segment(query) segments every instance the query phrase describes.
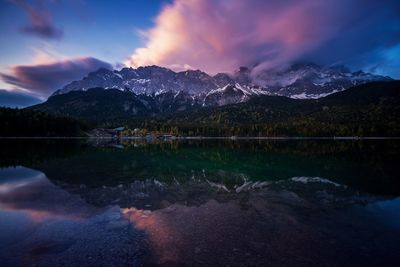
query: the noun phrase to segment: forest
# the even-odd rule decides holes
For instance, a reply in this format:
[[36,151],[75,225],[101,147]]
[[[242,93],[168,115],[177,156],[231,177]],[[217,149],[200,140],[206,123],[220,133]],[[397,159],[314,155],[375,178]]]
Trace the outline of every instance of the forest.
[[34,110],[26,109],[0,108],[0,136],[5,137],[65,137],[84,136],[88,126],[76,119],[65,117],[59,117],[51,115],[50,114]]

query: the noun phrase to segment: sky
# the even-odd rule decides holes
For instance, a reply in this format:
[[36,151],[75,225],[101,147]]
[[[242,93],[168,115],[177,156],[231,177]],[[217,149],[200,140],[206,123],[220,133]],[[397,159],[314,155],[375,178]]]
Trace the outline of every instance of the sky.
[[80,79],[101,67],[112,69],[150,65],[160,65],[177,71],[187,69],[200,69],[210,74],[221,72],[231,72],[241,66],[250,66],[256,64],[261,68],[278,68],[300,61],[312,62],[323,65],[345,65],[354,71],[361,70],[400,79],[400,1],[396,0],[227,0],[138,0],[132,1],[74,0],[0,0],[0,105],[21,107],[44,100],[56,90],[74,80]]

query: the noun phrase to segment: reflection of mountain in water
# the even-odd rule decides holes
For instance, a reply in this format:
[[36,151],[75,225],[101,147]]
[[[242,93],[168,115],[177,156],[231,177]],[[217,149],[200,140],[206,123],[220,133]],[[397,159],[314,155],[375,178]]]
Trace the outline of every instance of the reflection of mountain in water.
[[174,204],[179,204],[187,206],[199,206],[213,200],[220,202],[238,201],[248,199],[250,195],[256,195],[265,197],[278,196],[296,201],[305,201],[313,205],[334,206],[338,207],[349,206],[356,204],[365,205],[385,198],[376,197],[368,194],[360,193],[346,186],[335,183],[329,180],[317,177],[294,177],[290,179],[270,182],[264,181],[249,181],[243,180],[240,184],[232,185],[226,185],[223,183],[212,182],[206,178],[198,179],[193,178],[183,183],[181,183],[176,180],[171,183],[165,183],[155,180],[135,181],[131,183],[122,184],[114,186],[88,187],[84,185],[74,185],[63,183],[58,185],[73,194],[78,194],[88,202],[96,206],[103,207],[111,204],[126,208],[133,207],[141,209],[157,210],[166,208]]
[[299,176],[314,177],[323,177],[338,183],[350,186],[361,191],[383,194],[398,194],[400,186],[398,178],[398,169],[400,142],[395,140],[337,141],[318,140],[262,141],[199,140],[151,143],[141,142],[126,142],[106,144],[99,146],[92,146],[84,140],[38,140],[32,141],[26,140],[22,142],[9,142],[2,144],[0,165],[5,166],[23,164],[43,171],[51,180],[65,182],[69,184],[83,184],[89,187],[110,186],[148,180],[156,180],[168,184],[176,182],[184,183],[193,179],[206,179],[214,183],[222,183],[228,187],[240,184],[244,180],[253,181],[277,181]]
[[23,168],[0,170],[0,240],[7,245],[0,247],[0,261],[5,266],[116,266],[139,265],[144,261],[154,265],[213,266],[397,266],[399,261],[398,246],[400,241],[398,212],[400,201],[390,195],[399,196],[398,166],[400,142],[395,140],[338,141],[308,140],[255,141],[201,140],[151,143],[141,142],[130,142],[91,144],[84,140],[0,140],[0,167],[22,165],[32,169]]
[[0,236],[8,245],[0,248],[0,260],[6,266],[32,265],[49,266],[125,266],[129,265],[140,266],[143,261],[150,265],[197,266],[243,265],[264,266],[272,263],[279,266],[320,266],[326,263],[336,266],[391,266],[398,262],[397,246],[400,241],[398,222],[390,224],[397,219],[389,216],[399,205],[398,201],[358,193],[346,186],[318,177],[299,177],[273,182],[243,180],[235,185],[226,185],[221,182],[213,182],[207,179],[191,179],[182,183],[176,180],[170,183],[150,179],[112,186],[89,187],[85,185],[63,183],[56,185],[49,181],[43,173],[29,169],[19,167],[15,169],[0,169],[0,219]]

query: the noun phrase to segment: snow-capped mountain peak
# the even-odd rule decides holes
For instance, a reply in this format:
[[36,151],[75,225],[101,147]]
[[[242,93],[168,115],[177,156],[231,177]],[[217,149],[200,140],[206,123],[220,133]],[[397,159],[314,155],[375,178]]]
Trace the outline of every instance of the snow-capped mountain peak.
[[116,89],[129,91],[139,95],[155,96],[169,92],[178,95],[183,91],[191,98],[197,99],[204,105],[222,105],[247,101],[249,98],[264,95],[278,95],[296,98],[319,98],[366,82],[373,81],[391,80],[390,78],[363,72],[352,72],[343,66],[337,67],[324,67],[313,64],[295,64],[285,69],[263,70],[254,71],[247,67],[241,67],[231,74],[221,73],[211,76],[200,70],[188,70],[180,72],[175,72],[167,68],[156,66],[148,66],[136,68],[124,68],[120,70],[110,70],[103,68],[89,74],[81,80],[72,82],[53,94],[63,94],[72,91],[84,91],[91,88],[98,87],[106,89]]

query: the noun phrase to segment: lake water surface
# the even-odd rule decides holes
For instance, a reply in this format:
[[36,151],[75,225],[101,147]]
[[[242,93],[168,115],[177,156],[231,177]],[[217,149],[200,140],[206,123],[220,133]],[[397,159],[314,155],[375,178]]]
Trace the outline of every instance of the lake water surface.
[[400,255],[400,140],[190,140],[149,142],[129,140],[117,142],[103,139],[49,140],[9,139],[0,141],[0,266],[399,266]]

